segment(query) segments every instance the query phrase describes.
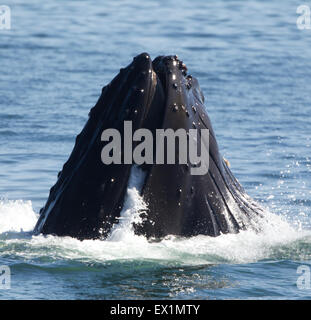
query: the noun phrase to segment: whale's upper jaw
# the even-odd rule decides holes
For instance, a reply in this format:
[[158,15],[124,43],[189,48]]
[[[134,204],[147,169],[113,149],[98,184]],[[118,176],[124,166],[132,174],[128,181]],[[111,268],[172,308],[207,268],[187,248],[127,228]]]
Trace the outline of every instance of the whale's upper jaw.
[[107,122],[107,124],[112,126],[125,120],[129,120],[140,119],[137,121],[141,124],[144,119],[147,115],[149,107],[156,89],[157,81],[156,76],[152,68],[152,61],[150,57],[147,53],[142,53],[134,58],[131,64],[130,64],[125,68],[121,68],[119,74],[106,86],[102,90],[102,94],[94,108],[92,108],[89,115],[95,117],[103,119]]
[[163,118],[163,109],[165,105],[165,96],[162,85],[153,69],[151,57],[146,53],[136,56],[126,68],[122,68],[117,76],[106,86],[102,89],[102,93],[96,104],[89,112],[89,118],[81,133],[77,136],[74,148],[68,160],[59,174],[57,182],[50,190],[49,197],[45,205],[40,211],[40,216],[33,233],[55,234],[61,236],[70,236],[82,239],[103,237],[107,236],[113,224],[117,222],[122,208],[131,169],[131,165],[123,164],[119,165],[115,164],[105,166],[101,161],[101,152],[103,145],[101,134],[106,129],[113,128],[118,130],[123,136],[123,127],[124,121],[132,121],[133,131],[144,126],[152,130],[161,125]]

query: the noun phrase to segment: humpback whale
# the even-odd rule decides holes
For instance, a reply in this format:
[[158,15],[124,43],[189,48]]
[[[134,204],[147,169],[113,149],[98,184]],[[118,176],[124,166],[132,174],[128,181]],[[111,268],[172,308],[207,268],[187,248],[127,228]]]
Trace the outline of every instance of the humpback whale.
[[[168,235],[174,235],[187,237],[199,235],[217,236],[224,233],[235,233],[248,228],[260,230],[258,219],[264,215],[263,209],[248,195],[230,170],[228,162],[220,154],[215,134],[204,104],[204,97],[196,78],[190,75],[185,64],[176,56],[159,56],[152,61],[148,53],[142,53],[134,58],[126,68],[122,68],[117,76],[104,88],[95,106],[91,109],[87,123],[76,139],[74,148],[58,177],[56,184],[52,187],[46,204],[40,211],[40,216],[34,230],[35,234],[50,234],[75,237],[81,240],[86,239],[106,238],[114,225],[118,223],[123,206],[131,170],[133,164],[124,162],[118,163],[104,164],[101,158],[102,148],[110,142],[101,140],[104,129],[113,128],[125,136],[124,121],[131,121],[133,130],[145,128],[153,132],[158,129],[188,130],[195,128],[209,130],[209,167],[206,174],[198,175],[191,174],[191,168],[197,165],[192,163],[162,164],[141,163],[141,168],[146,174],[141,194],[148,208],[141,215],[141,221],[133,223],[135,233],[150,238],[162,238]],[[178,155],[180,147],[176,146],[174,152]]]

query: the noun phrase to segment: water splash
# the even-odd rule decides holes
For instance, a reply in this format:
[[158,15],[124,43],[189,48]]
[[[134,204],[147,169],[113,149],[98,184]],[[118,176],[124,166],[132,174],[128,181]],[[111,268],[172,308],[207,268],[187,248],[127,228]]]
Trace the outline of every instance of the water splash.
[[137,166],[132,166],[130,178],[128,184],[127,193],[125,201],[124,206],[120,214],[119,223],[115,225],[112,230],[111,234],[106,241],[124,241],[137,240],[138,237],[134,234],[133,223],[138,223],[141,221],[140,214],[147,210],[147,206],[140,194],[145,180],[146,174],[144,171]]
[[6,232],[14,232],[12,231],[20,232],[24,232],[33,230],[35,224],[39,216],[33,211],[31,201],[27,201],[25,202],[21,200],[12,201],[8,200],[0,200],[0,234]]
[[4,200],[0,201],[0,257],[4,255],[14,257],[23,260],[30,260],[35,263],[69,260],[91,263],[108,263],[112,261],[150,261],[168,265],[203,265],[223,263],[246,263],[269,259],[293,259],[298,260],[311,259],[311,232],[297,227],[298,222],[292,223],[287,222],[284,217],[267,212],[261,222],[261,232],[257,233],[252,230],[241,231],[237,234],[223,234],[218,237],[200,236],[188,238],[169,236],[158,242],[149,242],[145,237],[134,235],[133,222],[139,222],[140,215],[147,207],[140,194],[145,178],[145,173],[134,165],[131,174],[124,206],[121,214],[119,223],[114,226],[110,235],[107,240],[87,240],[81,241],[70,237],[42,236],[33,236],[30,231],[34,228],[38,215],[33,211],[31,201],[16,201]]
[[[30,260],[34,263],[51,262],[67,260],[91,263],[108,263],[112,261],[151,261],[167,265],[203,265],[223,263],[245,263],[268,259],[289,259],[302,260],[311,258],[311,232],[294,228],[280,216],[268,213],[263,224],[262,232],[256,233],[250,229],[236,234],[224,234],[218,237],[198,236],[190,238],[182,238],[170,236],[158,242],[150,242],[142,236],[135,236],[131,226],[133,219],[137,219],[137,214],[146,208],[139,194],[139,187],[142,177],[140,171],[134,171],[128,190],[125,205],[120,223],[113,230],[111,235],[106,241],[96,240],[87,240],[81,241],[68,237],[62,237],[25,234],[22,232],[31,230],[36,223],[37,215],[33,210],[30,201],[0,201],[0,256],[7,255],[24,260]],[[13,232],[12,236],[7,236],[9,232]]]

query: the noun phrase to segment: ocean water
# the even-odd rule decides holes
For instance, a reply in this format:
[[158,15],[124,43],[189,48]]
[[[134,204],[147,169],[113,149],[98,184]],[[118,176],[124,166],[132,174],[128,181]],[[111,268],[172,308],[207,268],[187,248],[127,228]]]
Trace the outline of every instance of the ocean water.
[[[298,1],[229,1],[137,1],[62,1],[6,0],[4,4],[11,7],[11,30],[0,30],[0,265],[8,265],[11,270],[11,289],[0,291],[0,299],[310,299],[311,290],[297,288],[297,268],[302,265],[311,266],[311,71],[311,30],[298,30],[296,25]],[[151,55],[176,54],[186,63],[191,74],[198,78],[206,99],[206,109],[212,121],[221,151],[231,164],[231,169],[249,194],[266,208],[268,221],[259,235],[249,231],[213,238],[202,236],[185,239],[169,237],[159,242],[150,243],[144,238],[133,235],[130,222],[144,206],[138,192],[142,177],[135,168],[128,189],[122,222],[106,241],[80,241],[67,237],[33,236],[31,232],[59,171],[71,152],[76,136],[86,122],[89,109],[95,104],[103,86],[137,54],[145,51]]]

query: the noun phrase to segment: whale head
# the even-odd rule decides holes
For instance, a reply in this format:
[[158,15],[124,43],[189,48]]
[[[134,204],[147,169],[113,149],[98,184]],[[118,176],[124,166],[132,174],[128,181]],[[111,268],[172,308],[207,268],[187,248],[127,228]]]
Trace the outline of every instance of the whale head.
[[[134,157],[133,150],[139,146],[139,138],[135,139],[135,133],[140,138],[145,131],[153,136],[168,129],[181,134],[179,143],[161,153],[154,152],[146,154],[146,150],[157,148],[157,139],[147,143],[137,162],[146,173],[141,193],[148,209],[142,214],[140,222],[133,225],[136,234],[158,238],[168,235],[191,236],[201,234],[213,236],[229,232],[236,232],[249,226],[255,228],[259,227],[254,222],[263,211],[245,192],[230,170],[220,154],[214,131],[204,105],[204,97],[196,78],[188,74],[186,65],[176,56],[160,56],[152,61],[149,54],[143,53],[134,58],[126,68],[121,69],[118,75],[104,88],[95,106],[91,109],[87,123],[77,138],[73,151],[59,174],[56,184],[51,188],[49,197],[41,213],[35,228],[35,233],[54,234],[61,236],[70,236],[80,239],[104,238],[108,236],[113,225],[118,223],[123,206]],[[201,154],[198,163],[192,160],[191,153],[183,154],[190,140],[196,141]],[[208,138],[203,141],[201,132],[208,133]],[[192,135],[193,130],[199,130],[197,136]],[[171,158],[182,160],[174,163]],[[116,141],[111,140],[116,133]]]

